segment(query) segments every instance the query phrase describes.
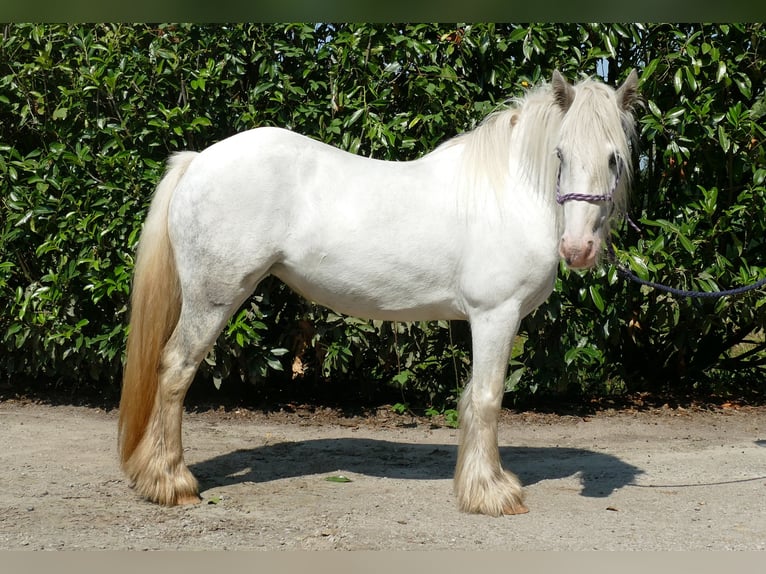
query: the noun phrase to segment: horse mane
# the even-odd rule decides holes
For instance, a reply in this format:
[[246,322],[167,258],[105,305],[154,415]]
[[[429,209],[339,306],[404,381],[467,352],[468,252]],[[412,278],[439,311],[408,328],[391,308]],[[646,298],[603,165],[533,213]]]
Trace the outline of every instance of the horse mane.
[[[559,127],[563,114],[554,100],[549,84],[542,84],[520,97],[507,100],[482,120],[476,127],[445,142],[436,151],[457,145],[463,146],[456,184],[460,193],[475,195],[479,189],[491,190],[499,200],[507,190],[509,179],[513,176],[526,180],[534,190],[545,191],[551,182],[555,182],[556,157],[552,152],[555,146]],[[513,153],[518,161],[512,165],[509,159]]]
[[[554,190],[559,162],[554,152],[564,133],[580,142],[602,143],[605,139],[616,148],[624,164],[623,175],[614,199],[618,208],[623,208],[631,171],[631,155],[628,142],[635,140],[635,130],[630,111],[620,109],[614,90],[599,81],[588,78],[574,85],[574,90],[588,92],[588,97],[577,97],[565,115],[555,98],[551,85],[544,83],[530,89],[521,97],[507,100],[474,128],[447,141],[434,151],[457,145],[463,146],[457,184],[463,193],[475,194],[479,187],[491,189],[497,198],[518,187],[517,181],[536,191],[548,203],[555,204]],[[613,106],[620,110],[619,123],[613,120],[614,114],[603,113],[607,106]],[[576,129],[562,130],[562,126],[576,124]],[[596,154],[590,154],[587,158],[596,161]],[[513,164],[508,160],[511,155],[517,159]],[[596,173],[606,175],[603,169],[596,169]]]

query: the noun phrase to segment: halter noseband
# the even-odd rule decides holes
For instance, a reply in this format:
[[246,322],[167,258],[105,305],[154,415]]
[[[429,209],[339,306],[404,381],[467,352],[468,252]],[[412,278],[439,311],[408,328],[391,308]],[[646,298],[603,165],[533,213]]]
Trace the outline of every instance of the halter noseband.
[[609,193],[600,195],[591,194],[575,193],[561,194],[560,188],[561,168],[561,163],[557,171],[556,194],[556,202],[561,205],[568,201],[609,202],[613,200],[613,196],[619,183],[623,168],[622,158],[617,157],[617,174],[613,185]]

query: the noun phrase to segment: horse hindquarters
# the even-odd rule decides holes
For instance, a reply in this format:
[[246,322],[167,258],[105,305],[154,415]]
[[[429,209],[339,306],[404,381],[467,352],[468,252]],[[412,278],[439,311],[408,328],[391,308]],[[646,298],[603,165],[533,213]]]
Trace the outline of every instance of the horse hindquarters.
[[171,159],[167,174],[159,184],[143,229],[136,258],[131,299],[131,319],[122,389],[118,434],[121,464],[136,491],[149,500],[165,505],[199,502],[197,482],[184,463],[181,436],[183,400],[199,364],[212,345],[229,316],[241,301],[235,301],[229,306],[216,305],[206,301],[179,271],[176,254],[184,246],[172,245],[168,220],[171,199],[178,184],[196,154],[182,152]]

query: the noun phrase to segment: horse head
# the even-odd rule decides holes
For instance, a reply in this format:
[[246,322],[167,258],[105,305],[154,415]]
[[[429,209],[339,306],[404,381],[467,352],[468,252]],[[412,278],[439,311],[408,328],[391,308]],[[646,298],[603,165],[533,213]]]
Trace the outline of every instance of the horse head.
[[615,90],[599,82],[586,80],[575,85],[569,84],[557,70],[553,73],[551,87],[555,101],[563,113],[558,144],[555,150],[559,160],[557,180],[557,200],[564,210],[564,230],[560,240],[559,253],[570,268],[583,269],[592,267],[598,259],[602,242],[607,237],[610,217],[624,204],[631,172],[631,156],[629,144],[634,132],[632,110],[637,98],[637,75],[634,69],[623,84]]

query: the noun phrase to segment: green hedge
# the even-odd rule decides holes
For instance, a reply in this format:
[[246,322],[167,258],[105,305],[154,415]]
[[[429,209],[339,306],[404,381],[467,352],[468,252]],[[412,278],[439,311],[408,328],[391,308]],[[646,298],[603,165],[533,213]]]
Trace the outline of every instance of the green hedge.
[[[0,373],[12,386],[30,380],[119,388],[134,248],[151,194],[169,154],[180,149],[201,149],[233,133],[261,125],[281,125],[359,154],[392,160],[411,159],[470,127],[501,103],[559,69],[571,79],[598,74],[615,84],[636,66],[646,107],[639,111],[640,140],[631,213],[643,229],[640,235],[626,226],[615,231],[618,256],[641,276],[682,287],[707,290],[737,286],[761,278],[766,267],[766,151],[764,145],[764,30],[762,25],[489,25],[303,25],[44,25],[5,25],[0,47]],[[525,320],[513,354],[507,386],[511,399],[547,393],[603,394],[667,388],[737,393],[764,388],[763,292],[732,299],[707,301],[678,299],[625,282],[607,265],[586,275],[562,271],[551,300]],[[469,368],[468,327],[459,323],[378,323],[337,316],[303,301],[275,280],[267,280],[226,327],[200,376],[217,381],[338,384],[350,380],[401,388],[412,403],[451,406]]]

